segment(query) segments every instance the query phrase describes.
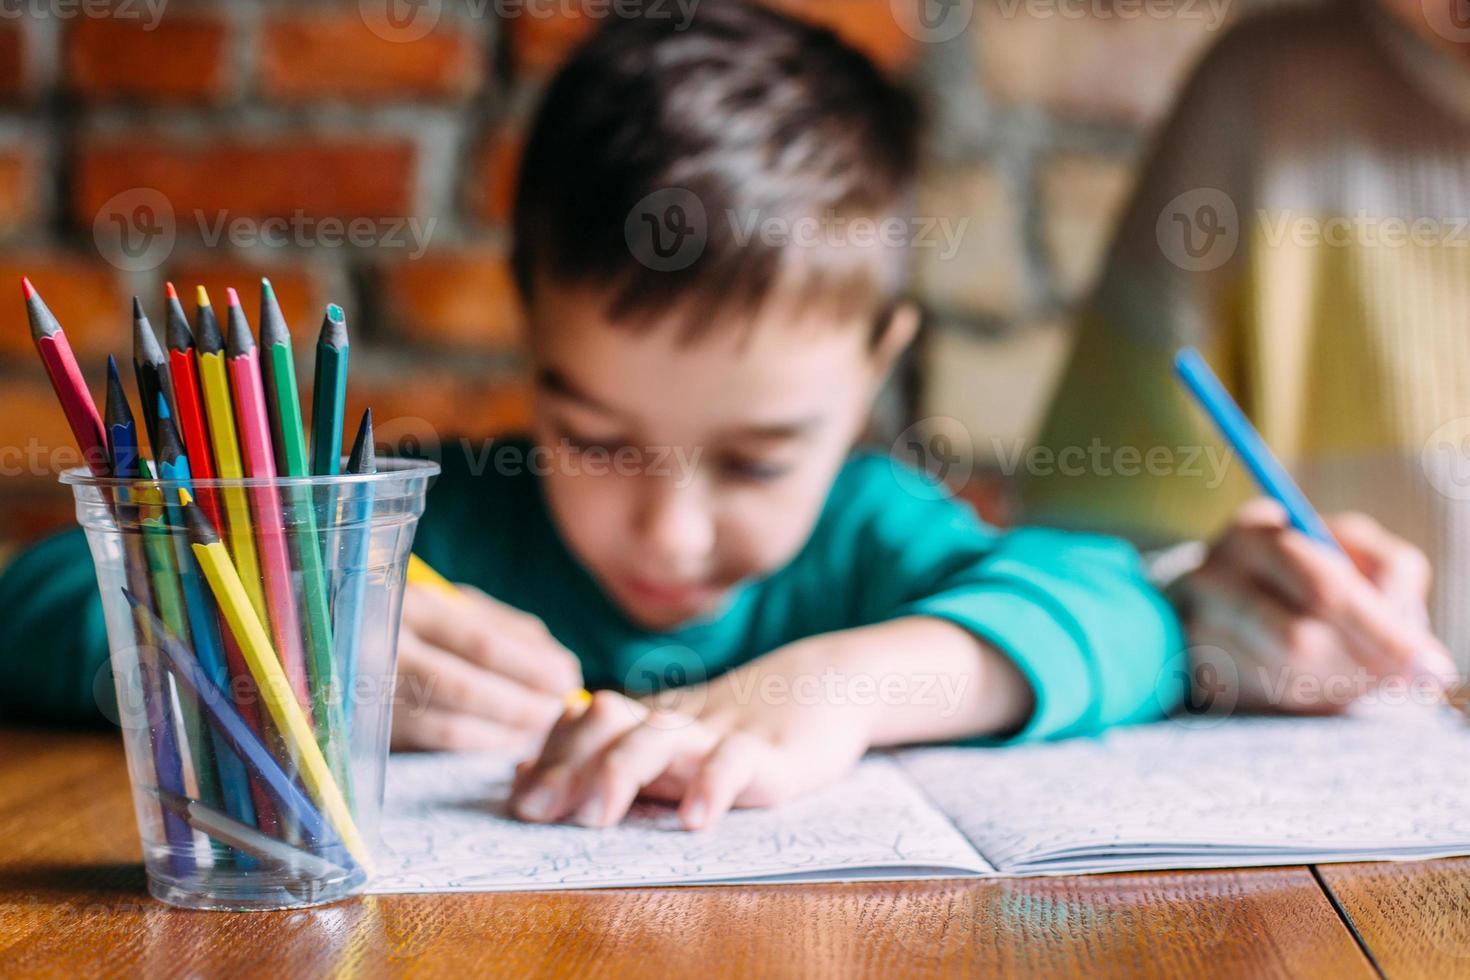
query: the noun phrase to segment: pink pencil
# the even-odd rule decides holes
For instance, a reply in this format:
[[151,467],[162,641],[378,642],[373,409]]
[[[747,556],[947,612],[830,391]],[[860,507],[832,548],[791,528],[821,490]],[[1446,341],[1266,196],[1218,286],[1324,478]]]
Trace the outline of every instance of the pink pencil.
[[94,476],[103,477],[111,475],[105,434],[100,414],[91,396],[64,332],[29,280],[23,276],[22,288],[34,342],[85,461]]
[[[300,704],[310,719],[312,710],[308,687],[303,642],[292,588],[293,582],[278,490],[272,486],[252,488],[251,493],[270,624],[276,651]],[[272,479],[276,477],[273,451],[258,352],[234,288],[227,289],[228,302],[227,357],[244,469],[248,478]]]

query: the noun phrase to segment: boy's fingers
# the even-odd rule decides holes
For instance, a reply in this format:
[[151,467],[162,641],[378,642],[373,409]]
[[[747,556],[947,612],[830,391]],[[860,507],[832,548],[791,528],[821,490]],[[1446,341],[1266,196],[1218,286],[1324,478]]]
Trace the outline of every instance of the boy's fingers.
[[451,607],[437,615],[425,615],[414,623],[414,631],[426,641],[490,671],[506,676],[526,687],[557,696],[581,686],[580,669],[575,657],[547,634],[540,640],[534,638],[525,625],[517,622],[514,617],[492,615],[482,611],[468,615],[464,606],[456,610]]
[[495,722],[469,715],[432,708],[426,708],[416,712],[394,713],[393,740],[395,748],[428,751],[479,751],[500,750],[524,745],[529,737],[524,730],[513,729]]
[[430,704],[441,709],[473,715],[517,729],[540,732],[550,728],[561,712],[561,702],[553,696],[526,688],[503,676],[482,669],[449,652],[411,640],[413,666],[424,680],[424,692]]
[[1390,532],[1369,516],[1357,513],[1347,513],[1327,518],[1327,524],[1362,573],[1407,611],[1414,604],[1421,609],[1429,593],[1432,577],[1432,566],[1422,551]]
[[697,830],[713,826],[725,815],[754,778],[763,747],[755,738],[741,733],[733,733],[724,738],[709,755],[696,775],[679,809],[679,815],[687,830]]
[[642,789],[674,766],[681,756],[702,755],[709,750],[714,736],[700,726],[662,725],[655,716],[646,723],[629,732],[591,761],[578,781],[576,798],[572,803],[576,823],[591,827],[611,826],[621,820]]
[[597,692],[586,710],[577,715],[568,710],[553,728],[532,768],[521,776],[512,799],[513,810],[523,819],[534,821],[552,821],[565,816],[575,801],[572,797],[578,775],[603,749],[640,723],[647,710],[612,692]]

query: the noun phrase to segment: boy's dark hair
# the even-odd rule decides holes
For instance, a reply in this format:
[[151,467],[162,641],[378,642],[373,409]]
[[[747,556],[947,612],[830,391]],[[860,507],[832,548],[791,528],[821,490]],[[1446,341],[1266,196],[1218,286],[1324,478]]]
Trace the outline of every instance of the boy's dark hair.
[[[514,216],[514,269],[521,293],[529,303],[539,282],[592,287],[607,293],[609,318],[630,323],[678,312],[692,337],[721,316],[754,314],[775,291],[795,289],[798,303],[839,303],[841,314],[870,312],[878,320],[896,301],[906,271],[903,247],[829,247],[855,217],[874,223],[907,215],[917,168],[920,116],[913,97],[830,32],[741,0],[704,0],[687,24],[666,16],[614,19],[580,47],[551,83],[530,132],[521,167]],[[759,232],[768,220],[777,231],[801,220],[809,231],[820,226],[820,244],[786,242]],[[681,254],[660,251],[702,234]]]

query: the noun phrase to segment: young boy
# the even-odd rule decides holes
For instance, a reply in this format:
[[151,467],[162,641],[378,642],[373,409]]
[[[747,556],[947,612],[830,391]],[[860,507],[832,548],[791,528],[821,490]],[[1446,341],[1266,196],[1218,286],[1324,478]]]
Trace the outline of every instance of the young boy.
[[[1034,529],[1001,535],[914,473],[880,455],[849,456],[880,384],[916,329],[916,312],[901,300],[902,250],[841,231],[901,216],[913,190],[919,129],[911,99],[829,33],[742,3],[707,6],[685,30],[658,18],[613,22],[579,52],[552,83],[528,142],[515,213],[515,263],[528,314],[536,393],[532,436],[465,453],[449,442],[414,549],[465,588],[459,600],[414,587],[405,599],[399,670],[427,700],[397,709],[394,740],[401,747],[480,749],[545,738],[537,756],[521,767],[512,807],[525,820],[615,824],[639,794],[677,801],[686,827],[708,826],[732,806],[767,805],[840,777],[870,747],[933,739],[1045,739],[1163,715],[1183,697],[1182,645],[1176,620],[1125,543]],[[0,585],[0,640],[8,666],[58,644],[73,655],[72,694],[103,656],[96,593],[75,535],[24,557]],[[587,710],[562,709],[563,695],[584,685],[598,691]],[[46,633],[63,600],[87,612]],[[676,700],[636,696],[675,686]],[[789,226],[790,237],[746,231]]]

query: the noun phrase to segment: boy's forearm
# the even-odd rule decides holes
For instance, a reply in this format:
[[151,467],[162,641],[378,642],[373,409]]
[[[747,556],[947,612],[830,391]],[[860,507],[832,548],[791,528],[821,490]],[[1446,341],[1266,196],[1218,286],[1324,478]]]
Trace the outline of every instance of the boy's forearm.
[[937,617],[913,616],[875,625],[815,636],[779,649],[711,682],[707,714],[748,714],[764,707],[815,705],[851,712],[853,723],[863,725],[870,747],[1005,734],[1019,729],[1032,714],[1033,696],[1028,682],[1007,656],[963,628]]

